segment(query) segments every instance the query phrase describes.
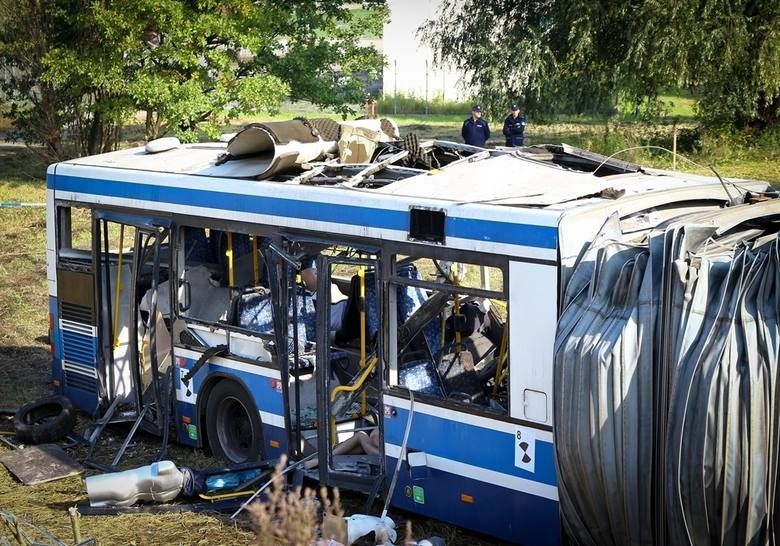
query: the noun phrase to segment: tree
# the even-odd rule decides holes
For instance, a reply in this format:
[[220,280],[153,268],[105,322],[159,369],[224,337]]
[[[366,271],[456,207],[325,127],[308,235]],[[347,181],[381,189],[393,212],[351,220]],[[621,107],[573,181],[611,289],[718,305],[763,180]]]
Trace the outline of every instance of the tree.
[[[317,105],[349,112],[349,105],[363,101],[361,74],[375,77],[384,60],[372,47],[361,46],[356,38],[365,32],[365,20],[358,26],[345,0],[289,0],[282,2],[259,0],[28,0],[28,5],[39,5],[44,16],[56,13],[69,31],[54,32],[51,24],[42,36],[17,37],[15,26],[20,18],[14,15],[2,26],[0,59],[14,62],[29,83],[23,88],[15,81],[4,80],[0,85],[16,107],[11,116],[25,128],[23,112],[34,113],[40,106],[29,98],[45,87],[51,88],[58,99],[69,106],[54,108],[59,113],[72,110],[87,113],[86,126],[82,122],[83,152],[96,153],[114,145],[116,130],[139,111],[145,116],[145,137],[150,140],[171,132],[184,139],[194,140],[201,129],[215,137],[219,126],[239,115],[273,111],[285,97],[310,100]],[[34,42],[40,60],[33,71],[18,52],[22,40]],[[381,29],[385,13],[380,2],[371,21]],[[27,141],[39,142],[34,131],[22,130]],[[19,4],[13,0],[0,0],[1,5]],[[62,121],[76,123],[71,116]]]
[[638,0],[627,2],[572,0],[444,0],[439,19],[428,21],[421,27],[422,36],[434,49],[437,61],[452,63],[469,74],[469,82],[493,109],[504,111],[509,100],[521,99],[530,111],[591,111],[615,106],[618,95],[637,105],[652,105],[663,88],[681,86],[694,88],[700,96],[698,114],[705,124],[760,128],[777,124],[780,111],[780,4],[774,0],[682,0],[673,2]]
[[0,97],[9,109],[5,114],[13,120],[15,128],[10,137],[43,145],[43,156],[50,161],[69,156],[73,150],[65,150],[62,134],[65,127],[72,127],[78,124],[79,113],[75,108],[79,103],[67,89],[58,89],[43,79],[44,67],[42,61],[55,43],[64,43],[68,37],[61,32],[71,26],[63,11],[56,9],[54,2],[47,0],[32,0],[28,2],[15,2],[11,0],[0,0],[0,83]]

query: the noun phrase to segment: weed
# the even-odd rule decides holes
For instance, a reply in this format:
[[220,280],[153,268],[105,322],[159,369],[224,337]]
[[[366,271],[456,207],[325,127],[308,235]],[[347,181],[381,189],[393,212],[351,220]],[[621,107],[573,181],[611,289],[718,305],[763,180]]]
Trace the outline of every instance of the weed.
[[[272,485],[265,501],[252,503],[247,509],[250,515],[251,523],[256,535],[256,546],[310,546],[321,538],[325,540],[333,539],[345,545],[345,524],[338,490],[334,488],[333,501],[329,499],[327,489],[322,487],[319,503],[313,490],[309,488],[289,490],[285,488],[282,474],[287,462],[286,456],[282,456],[275,468],[272,478]],[[322,506],[322,519],[318,515],[320,502]]]

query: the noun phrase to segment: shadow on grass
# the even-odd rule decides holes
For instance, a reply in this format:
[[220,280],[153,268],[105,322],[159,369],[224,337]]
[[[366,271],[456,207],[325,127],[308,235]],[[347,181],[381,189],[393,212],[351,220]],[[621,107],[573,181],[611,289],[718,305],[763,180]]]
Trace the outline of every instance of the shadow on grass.
[[44,346],[1,346],[0,351],[0,398],[4,407],[12,407],[17,408],[23,404],[53,393],[51,382],[51,370],[50,366],[51,358],[48,348]]
[[40,156],[23,145],[7,144],[0,142],[0,178],[4,182],[11,184],[23,184],[28,183],[32,180],[40,180],[42,184],[45,180],[47,165]]

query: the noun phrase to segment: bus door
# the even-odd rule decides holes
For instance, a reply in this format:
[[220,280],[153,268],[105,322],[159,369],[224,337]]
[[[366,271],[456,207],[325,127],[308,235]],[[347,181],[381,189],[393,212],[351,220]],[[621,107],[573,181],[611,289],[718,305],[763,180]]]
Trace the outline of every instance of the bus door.
[[380,352],[382,333],[381,287],[378,252],[349,250],[342,250],[333,255],[320,254],[317,261],[317,388],[319,479],[324,484],[368,491],[377,486],[384,475],[384,461],[380,451],[379,431],[381,388],[381,362]]
[[167,377],[171,362],[171,338],[169,324],[170,287],[168,282],[170,259],[169,226],[168,221],[116,213],[100,212],[95,214],[93,237],[96,268],[96,293],[98,301],[102,382],[105,394],[105,401],[113,414],[111,421],[137,420],[153,433],[163,432],[163,423],[170,401],[168,395],[170,387]]

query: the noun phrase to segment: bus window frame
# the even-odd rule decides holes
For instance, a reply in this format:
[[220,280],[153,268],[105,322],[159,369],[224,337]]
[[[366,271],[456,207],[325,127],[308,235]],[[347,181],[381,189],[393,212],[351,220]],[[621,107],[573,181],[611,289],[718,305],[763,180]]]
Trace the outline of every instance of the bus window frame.
[[[385,345],[383,351],[384,362],[384,391],[395,396],[409,397],[409,388],[398,384],[398,323],[396,293],[391,287],[401,285],[446,292],[478,296],[503,301],[507,310],[505,328],[509,328],[511,312],[509,294],[509,267],[510,257],[502,255],[449,249],[438,245],[403,244],[387,243],[383,248],[385,259],[382,263],[382,278],[387,284],[384,306],[385,326]],[[472,266],[489,266],[500,270],[502,277],[501,290],[491,290],[468,287],[457,287],[433,281],[417,280],[400,277],[396,274],[399,255],[409,258],[448,261],[466,264]],[[511,390],[507,384],[506,397],[506,406],[502,412],[491,407],[459,401],[451,398],[422,393],[415,391],[415,398],[440,406],[463,410],[479,415],[509,419],[511,404]],[[506,368],[511,375],[511,354],[507,354]]]

